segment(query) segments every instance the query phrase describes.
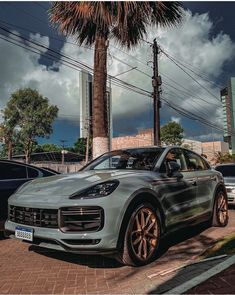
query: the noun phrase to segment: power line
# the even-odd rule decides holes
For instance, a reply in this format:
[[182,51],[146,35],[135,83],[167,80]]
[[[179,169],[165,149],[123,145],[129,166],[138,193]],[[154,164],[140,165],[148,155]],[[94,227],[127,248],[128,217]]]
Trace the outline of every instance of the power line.
[[[62,43],[65,43],[78,47],[78,46],[82,48],[91,50],[92,52],[94,49],[92,47],[80,45],[76,44],[77,43],[70,42],[66,40],[61,40],[50,35],[45,35],[48,37],[54,40],[58,41]],[[111,54],[110,55],[111,57],[120,62],[130,67],[135,68],[135,70],[147,76],[152,78],[152,76],[139,69],[136,67],[132,66],[124,61],[116,57],[115,55]],[[38,32],[26,29],[26,28],[20,26],[14,25],[10,23],[0,20],[0,23],[2,23],[7,27],[15,27],[28,32],[32,33],[37,34]],[[123,51],[122,51],[115,47],[111,45],[109,45],[120,51],[126,54],[139,62],[140,62],[146,66],[147,68],[148,66],[133,56],[130,55]],[[37,4],[36,2],[35,4]]]
[[205,90],[212,96],[217,100],[220,101],[217,97],[218,96],[216,96],[211,92],[203,85],[199,82],[190,74],[180,65],[172,58],[165,52],[161,49],[161,52],[169,59],[178,67],[186,74],[196,83]]
[[[178,98],[184,101],[185,103],[185,99],[179,96],[180,95],[176,95],[173,93],[167,93],[169,92],[165,93],[166,95],[176,98]],[[199,111],[207,117],[211,114],[207,113],[206,113],[201,110]],[[194,101],[191,101],[191,103],[193,103],[200,107],[201,107],[203,106],[198,103]]]
[[[40,51],[38,48],[33,47],[34,53],[38,53],[34,51],[37,50],[41,52],[37,54],[41,54],[45,56],[49,55],[55,58],[55,55],[69,60],[60,59],[65,63],[75,67],[79,66],[80,70],[84,70],[88,72],[93,73],[93,68],[90,66],[82,62],[75,60],[75,59],[60,53],[53,49],[49,48],[46,46],[37,42],[29,40],[29,39],[22,36],[20,36],[12,32],[1,26],[0,25],[0,29],[12,35],[17,38],[17,39],[18,40],[12,39],[16,42],[17,41],[19,42],[19,38],[30,43],[31,44],[40,48],[46,49],[48,51],[53,53],[51,54]],[[151,92],[148,91],[139,87],[126,82],[115,77],[111,75],[108,75],[108,78],[112,79],[114,85],[120,87],[130,90],[131,90],[139,94],[151,97]],[[9,38],[9,36],[5,37],[7,36],[4,35],[5,38]],[[29,46],[30,47],[28,43],[27,46]]]
[[44,11],[48,11],[48,8],[47,8],[38,2],[34,2],[32,3],[42,8]]
[[220,131],[224,131],[222,130],[224,129],[218,126],[214,124],[216,123],[207,120],[204,118],[200,116],[196,115],[193,113],[181,107],[181,108],[177,106],[173,103],[168,101],[166,98],[162,98],[162,99],[169,107],[173,109],[180,114],[192,120],[201,122],[203,124],[211,127]]
[[45,21],[41,20],[41,19],[34,15],[33,15],[27,11],[25,9],[21,8],[15,6],[13,2],[13,5],[11,2],[11,6],[12,4],[16,9],[21,11],[25,14],[29,16],[35,20],[43,24],[44,25],[45,25]]
[[210,79],[210,77],[206,74],[200,71],[202,70],[196,67],[191,64],[190,64],[183,60],[178,57],[175,56],[171,53],[165,49],[164,50],[165,52],[176,61],[183,66],[192,72],[196,75],[203,79],[212,84],[218,88],[220,89],[225,87],[224,86],[220,84],[216,83]]
[[[144,95],[147,96],[151,97],[151,92],[145,90],[135,86],[135,85],[130,84],[118,79],[114,79],[116,78],[112,76],[108,76],[112,79],[116,80],[115,82],[117,83],[116,86],[119,86],[133,91],[132,87],[138,88],[139,94],[143,94],[144,91]],[[40,50],[35,48],[34,52],[40,54],[45,54],[42,52],[40,52]],[[66,56],[61,54],[57,52],[55,53],[65,57],[65,58],[69,58]],[[29,42],[33,42],[31,40],[25,39]],[[44,46],[48,51],[49,49],[49,48]],[[40,46],[41,46],[41,44],[39,45],[38,43],[35,45]],[[4,39],[4,40],[9,42],[9,40]],[[123,83],[125,84],[125,86],[120,84]],[[39,52],[35,52],[35,50],[38,50]],[[19,38],[18,34],[17,36],[16,34],[17,38]],[[23,48],[27,49],[26,48],[25,45]],[[126,63],[129,67],[130,65]],[[78,62],[76,61],[72,59],[73,61]],[[85,65],[86,68],[88,66],[86,65]],[[7,31],[10,33],[12,32]],[[68,63],[67,60],[66,63]],[[75,66],[74,63],[73,66]],[[92,68],[89,69],[92,70]],[[55,52],[54,49],[53,51]],[[147,75],[146,72],[145,74]],[[14,41],[16,41],[15,39]],[[19,46],[18,44],[17,46]],[[84,64],[82,65],[84,66]],[[75,69],[74,67],[73,69]],[[148,76],[150,76],[149,74]],[[22,45],[21,46],[22,48]],[[32,51],[32,48],[31,49]]]
[[[184,96],[188,98],[189,96],[193,98],[198,99],[210,105],[213,104],[217,106],[221,107],[221,104],[216,103],[214,102],[208,101],[200,96],[192,92],[179,83],[172,79],[168,76],[162,73],[160,74],[165,77],[177,85],[181,87],[179,88],[178,88],[169,83],[165,82],[162,83],[172,88],[183,94],[184,94]],[[183,89],[185,90],[182,90]]]

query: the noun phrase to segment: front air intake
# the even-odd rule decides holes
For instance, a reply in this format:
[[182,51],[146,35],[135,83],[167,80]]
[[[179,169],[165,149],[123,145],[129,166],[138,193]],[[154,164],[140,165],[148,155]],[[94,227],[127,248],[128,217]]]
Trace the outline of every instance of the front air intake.
[[58,228],[58,210],[56,209],[44,209],[25,207],[14,206],[10,205],[9,208],[9,220],[13,222],[25,225],[40,227],[51,228]]
[[104,222],[104,211],[101,207],[95,206],[85,206],[81,207],[67,207],[61,208],[59,209],[60,221],[59,228],[60,226],[61,231],[66,232],[94,232],[99,231],[103,228]]

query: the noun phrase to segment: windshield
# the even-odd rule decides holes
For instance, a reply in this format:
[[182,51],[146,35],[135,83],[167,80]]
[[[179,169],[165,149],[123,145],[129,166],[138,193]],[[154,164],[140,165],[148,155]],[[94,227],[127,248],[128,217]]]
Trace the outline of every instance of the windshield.
[[134,149],[120,150],[114,151],[107,153],[96,159],[83,169],[86,170],[94,170],[113,169],[117,169],[140,170],[153,170],[156,163],[162,153],[164,149],[162,148],[141,148],[139,149]]
[[235,165],[222,165],[224,166],[220,165],[222,166],[217,166],[215,169],[220,172],[221,172],[224,177],[235,177]]

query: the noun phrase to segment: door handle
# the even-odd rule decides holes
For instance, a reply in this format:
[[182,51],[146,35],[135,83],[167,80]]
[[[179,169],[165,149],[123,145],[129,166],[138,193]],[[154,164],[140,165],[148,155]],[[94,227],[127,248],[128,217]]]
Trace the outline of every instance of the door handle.
[[190,185],[196,186],[197,184],[197,183],[196,179],[189,179],[188,182]]

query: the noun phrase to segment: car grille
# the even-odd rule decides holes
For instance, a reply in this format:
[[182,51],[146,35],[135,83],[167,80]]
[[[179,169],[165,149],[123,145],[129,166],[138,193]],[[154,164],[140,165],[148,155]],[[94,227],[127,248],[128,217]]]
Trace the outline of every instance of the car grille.
[[235,201],[234,200],[234,197],[228,197],[228,201],[231,202]]
[[36,208],[20,207],[10,205],[9,208],[9,220],[17,223],[27,225],[39,227],[54,228],[58,228],[58,210],[54,209],[40,209]]
[[64,232],[91,232],[98,231],[102,229],[104,224],[104,212],[102,208],[101,207],[93,206],[88,206],[84,207],[75,207],[61,208],[60,211],[60,229]]

